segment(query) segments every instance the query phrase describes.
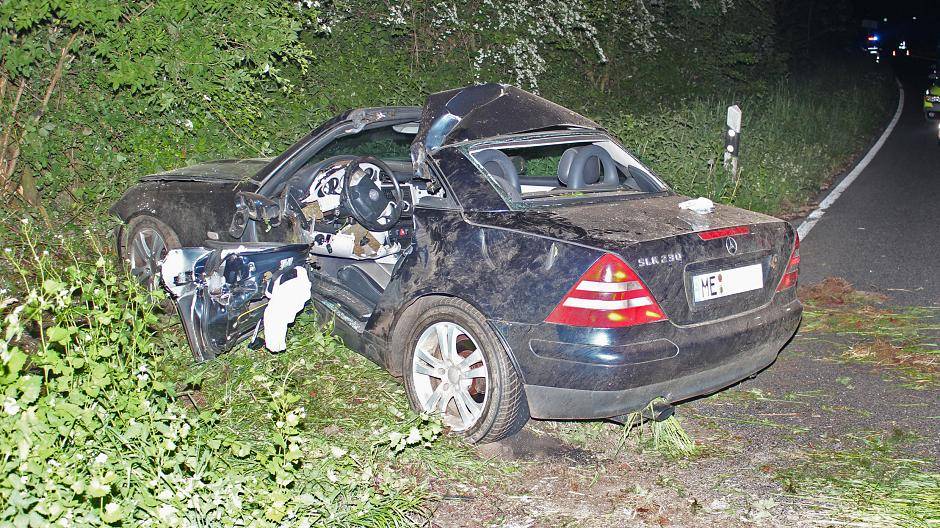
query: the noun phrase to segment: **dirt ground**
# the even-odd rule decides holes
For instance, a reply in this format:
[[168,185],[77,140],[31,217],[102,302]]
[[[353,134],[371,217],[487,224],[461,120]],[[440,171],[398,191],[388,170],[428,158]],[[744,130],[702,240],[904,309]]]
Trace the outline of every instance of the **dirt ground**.
[[[927,471],[940,470],[940,385],[899,368],[899,362],[874,354],[858,360],[850,352],[866,345],[881,351],[885,345],[840,329],[805,331],[805,326],[772,366],[758,375],[718,394],[680,405],[677,412],[682,424],[698,446],[699,454],[685,459],[673,460],[633,440],[618,448],[623,429],[612,423],[566,423],[533,421],[518,435],[503,442],[475,448],[478,455],[495,465],[511,465],[515,472],[480,483],[441,481],[433,490],[442,497],[434,511],[432,527],[579,527],[662,526],[715,527],[750,526],[821,526],[819,511],[827,506],[809,490],[792,485],[788,475],[811,468],[825,474],[825,464],[810,465],[814,454],[884,448],[889,439],[895,456],[926,461]],[[833,292],[844,286],[837,283],[806,295],[821,307],[848,305],[849,311],[884,299],[860,298],[849,289],[840,296]],[[936,326],[926,325],[935,344]],[[836,295],[827,301],[813,296]]]

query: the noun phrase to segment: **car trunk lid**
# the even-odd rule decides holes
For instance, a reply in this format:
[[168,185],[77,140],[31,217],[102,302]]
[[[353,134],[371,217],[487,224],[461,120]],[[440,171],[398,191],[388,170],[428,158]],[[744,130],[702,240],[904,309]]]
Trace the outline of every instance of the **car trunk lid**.
[[772,299],[777,285],[786,269],[795,234],[786,222],[763,214],[717,204],[712,212],[701,214],[678,208],[687,197],[671,195],[644,196],[615,200],[604,199],[566,206],[505,213],[465,213],[470,221],[488,226],[512,229],[586,246],[619,255],[645,283],[670,320],[679,325],[697,324],[735,315],[760,307]]

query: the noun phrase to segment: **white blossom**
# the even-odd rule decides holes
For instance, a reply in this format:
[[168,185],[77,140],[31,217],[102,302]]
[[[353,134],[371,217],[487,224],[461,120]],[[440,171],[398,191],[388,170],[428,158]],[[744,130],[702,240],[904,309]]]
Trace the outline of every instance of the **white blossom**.
[[4,410],[7,414],[12,416],[18,413],[20,409],[20,407],[16,399],[11,397],[7,397],[4,401],[3,406]]
[[166,524],[171,525],[175,524],[178,520],[177,516],[177,512],[176,508],[171,505],[167,504],[162,504],[157,510],[157,516],[159,520]]

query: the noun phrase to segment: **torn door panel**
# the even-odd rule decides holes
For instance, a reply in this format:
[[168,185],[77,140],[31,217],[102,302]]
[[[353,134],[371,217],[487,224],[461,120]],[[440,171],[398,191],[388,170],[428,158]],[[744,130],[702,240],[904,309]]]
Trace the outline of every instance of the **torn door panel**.
[[[162,278],[175,300],[191,347],[196,356],[205,359],[211,358],[258,332],[263,317],[273,325],[266,334],[266,343],[274,346],[275,351],[282,349],[287,326],[310,296],[310,282],[307,261],[308,246],[304,244],[218,244],[213,247],[184,248],[170,251],[162,264]],[[268,306],[275,308],[271,314],[263,314]]]

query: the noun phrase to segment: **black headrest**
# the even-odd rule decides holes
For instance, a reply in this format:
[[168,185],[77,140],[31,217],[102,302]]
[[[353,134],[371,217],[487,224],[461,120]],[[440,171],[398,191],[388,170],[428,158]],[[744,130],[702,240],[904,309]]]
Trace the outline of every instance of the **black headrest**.
[[521,194],[518,173],[509,156],[497,149],[486,149],[478,152],[474,154],[475,159],[480,163],[487,172],[503,183],[502,187],[510,196],[512,200],[517,201],[521,199]]
[[567,185],[569,173],[571,166],[571,164],[577,154],[579,149],[575,146],[564,151],[558,164],[557,173],[558,180],[563,184]]

